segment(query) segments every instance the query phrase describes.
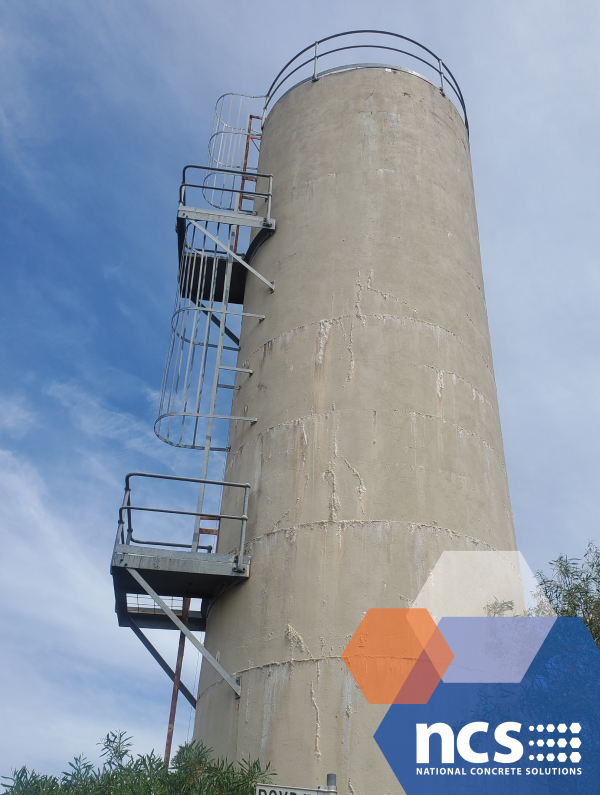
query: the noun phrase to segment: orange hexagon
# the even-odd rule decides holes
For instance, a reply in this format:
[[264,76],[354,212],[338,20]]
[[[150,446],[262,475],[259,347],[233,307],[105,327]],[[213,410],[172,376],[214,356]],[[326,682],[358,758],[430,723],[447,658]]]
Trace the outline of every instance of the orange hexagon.
[[382,608],[373,608],[368,611],[342,654],[342,658],[369,704],[415,703],[426,703],[453,658],[452,652],[426,609]]

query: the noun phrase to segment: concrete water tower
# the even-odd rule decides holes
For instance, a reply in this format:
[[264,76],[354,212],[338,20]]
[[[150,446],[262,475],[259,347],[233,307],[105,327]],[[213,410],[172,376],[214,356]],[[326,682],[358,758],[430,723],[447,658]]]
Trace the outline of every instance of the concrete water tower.
[[[516,549],[505,467],[482,278],[466,118],[460,92],[447,68],[429,53],[416,50],[437,69],[438,84],[393,65],[348,66],[348,51],[337,52],[327,67],[313,59],[313,77],[294,86],[282,80],[313,53],[300,53],[271,88],[289,91],[279,98],[268,95],[258,169],[273,176],[272,212],[278,228],[251,260],[253,267],[275,285],[274,293],[257,280],[247,279],[243,309],[266,317],[261,323],[243,320],[239,361],[254,374],[239,378],[233,414],[257,416],[257,423],[232,422],[225,480],[251,483],[246,541],[253,572],[245,586],[224,592],[208,613],[206,644],[228,669],[242,674],[243,697],[236,702],[207,665],[201,673],[195,735],[228,756],[271,759],[282,782],[317,786],[328,770],[337,770],[340,793],[393,792],[399,787],[371,738],[386,708],[368,707],[339,657],[369,607],[409,607],[443,550]],[[358,35],[320,43],[321,51],[362,43]],[[233,550],[236,538],[223,526],[218,549]],[[388,36],[372,43],[406,50],[406,43]]]
[[[189,588],[160,583],[171,596],[204,596],[196,627],[205,626],[207,659],[201,670],[194,737],[231,759],[258,757],[273,764],[280,782],[317,788],[335,770],[339,794],[400,792],[399,785],[372,738],[387,708],[368,706],[340,656],[369,607],[409,607],[443,550],[516,550],[503,450],[481,269],[466,112],[460,89],[447,66],[428,49],[396,34],[362,31],[324,39],[291,60],[273,83],[264,103],[259,162],[250,170],[247,159],[227,176],[216,156],[202,189],[231,191],[228,209],[210,194],[212,210],[197,209],[185,197],[191,181],[185,174],[179,212],[180,264],[174,340],[157,433],[171,443],[204,449],[201,492],[191,550],[186,561]],[[199,553],[202,516],[218,524],[218,552]],[[209,481],[211,444],[225,462],[224,474]],[[207,510],[206,489],[225,484],[221,504]],[[203,350],[200,381],[188,377],[189,362]],[[223,566],[218,584],[208,586],[208,559]],[[238,233],[245,223],[252,236],[242,257]],[[219,410],[219,386],[229,389],[231,408]],[[201,319],[208,331],[192,351]],[[229,424],[228,440],[214,430],[218,422]],[[139,559],[130,558],[141,593]],[[223,228],[206,238],[208,221]],[[238,129],[254,130],[246,115]],[[228,346],[237,361],[221,360]],[[203,409],[208,380],[214,386]],[[225,322],[240,317],[239,328]]]

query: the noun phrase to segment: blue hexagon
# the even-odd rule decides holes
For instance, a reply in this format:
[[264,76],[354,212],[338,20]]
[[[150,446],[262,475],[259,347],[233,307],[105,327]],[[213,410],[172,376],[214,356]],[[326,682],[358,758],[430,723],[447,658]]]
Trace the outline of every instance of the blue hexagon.
[[[374,738],[407,795],[466,795],[470,793],[524,795],[544,795],[554,790],[576,795],[600,792],[600,713],[596,706],[600,701],[600,651],[580,619],[558,618],[520,684],[440,683],[426,705],[391,705]],[[576,767],[582,772],[562,779],[557,762],[531,760],[529,727],[539,723],[556,725],[562,721],[581,725],[579,735],[586,752],[577,764],[563,754],[558,756],[562,768]],[[511,750],[507,745],[507,736],[520,758],[504,762]],[[421,759],[417,760],[417,732],[421,737]],[[526,775],[526,769],[551,772]],[[481,757],[465,758],[460,751]],[[459,744],[458,737],[463,728],[466,733]],[[494,732],[500,725],[502,729],[497,737]]]

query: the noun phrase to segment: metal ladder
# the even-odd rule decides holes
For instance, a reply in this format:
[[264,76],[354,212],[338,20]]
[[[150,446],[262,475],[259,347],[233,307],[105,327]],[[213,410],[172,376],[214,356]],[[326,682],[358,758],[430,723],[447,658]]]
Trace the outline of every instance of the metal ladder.
[[[229,586],[245,581],[250,575],[250,557],[244,553],[250,485],[224,481],[218,467],[223,467],[231,419],[254,423],[257,418],[231,415],[236,378],[251,377],[252,370],[238,366],[241,321],[260,323],[265,317],[242,311],[246,278],[258,278],[271,293],[275,287],[249,263],[257,249],[275,231],[276,223],[271,216],[272,176],[258,173],[250,164],[251,148],[261,136],[252,126],[260,117],[253,114],[235,124],[223,121],[223,106],[232,95],[224,95],[217,104],[215,127],[209,143],[209,166],[187,165],[183,170],[176,224],[179,259],[176,297],[171,324],[171,336],[155,426],[156,435],[170,445],[203,451],[200,478],[186,478],[134,472],[127,475],[111,566],[119,625],[130,627],[174,682],[165,759],[169,759],[177,697],[180,691],[195,708],[195,698],[181,682],[181,668],[186,638],[240,697],[240,682],[223,669],[191,631],[204,631],[207,605]],[[132,503],[132,477],[191,483],[198,486],[196,511]],[[132,515],[139,511],[194,518],[190,543],[135,539]],[[176,667],[173,671],[144,634],[142,628],[179,629],[180,639]],[[228,555],[213,551],[213,544],[200,543],[205,535],[217,536],[221,520],[240,521],[240,537],[238,550]],[[239,513],[221,514],[220,500],[225,489],[241,494]],[[192,597],[203,599],[201,611],[189,610]],[[230,160],[242,153],[242,167],[232,167]],[[244,257],[237,252],[246,247]]]

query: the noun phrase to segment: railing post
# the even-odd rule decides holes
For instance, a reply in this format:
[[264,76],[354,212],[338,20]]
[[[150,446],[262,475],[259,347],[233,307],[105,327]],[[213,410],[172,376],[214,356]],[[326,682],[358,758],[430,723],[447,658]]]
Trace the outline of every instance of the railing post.
[[314,67],[314,69],[312,81],[314,82],[318,81],[318,46],[319,42],[317,41],[315,44]]
[[125,542],[124,528],[123,511],[123,506],[119,511],[119,519],[115,544],[124,544]]
[[126,544],[130,544],[133,533],[132,527],[131,514],[131,510],[129,506],[131,505],[131,489],[127,483],[124,499],[123,506],[127,508],[127,536],[125,542]]
[[246,483],[244,486],[243,511],[241,519],[240,540],[240,545],[234,570],[239,573],[243,573],[245,571],[245,567],[243,563],[247,518],[250,484]]
[[445,96],[445,88],[444,81],[443,68],[443,64],[441,59],[438,59],[439,70],[440,80],[440,90],[443,96]]
[[266,120],[268,104],[270,100],[270,96],[266,94],[265,99],[265,101],[262,112],[261,123],[261,135],[264,128],[264,124]]
[[[273,179],[272,175],[269,175],[268,197],[267,200],[267,218],[271,224],[271,212],[272,190],[272,179]],[[258,186],[258,181],[257,184]]]

